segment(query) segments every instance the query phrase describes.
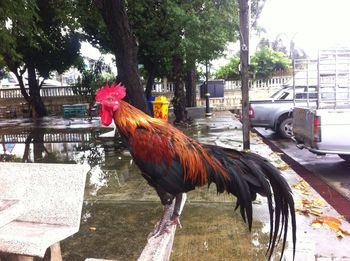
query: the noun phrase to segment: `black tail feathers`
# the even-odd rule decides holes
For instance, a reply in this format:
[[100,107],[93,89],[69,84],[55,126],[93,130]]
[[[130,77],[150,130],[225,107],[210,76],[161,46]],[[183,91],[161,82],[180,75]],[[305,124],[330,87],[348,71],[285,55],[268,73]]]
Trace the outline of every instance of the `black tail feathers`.
[[294,202],[291,189],[279,170],[265,159],[257,154],[244,152],[239,152],[235,150],[219,148],[214,146],[207,146],[212,154],[225,168],[229,175],[229,179],[221,177],[218,173],[212,173],[209,178],[209,182],[215,182],[217,187],[218,192],[226,191],[236,196],[237,198],[236,210],[239,206],[241,216],[248,224],[249,229],[251,230],[253,217],[252,203],[255,199],[257,193],[267,198],[268,208],[270,219],[270,235],[267,253],[268,259],[271,259],[272,255],[277,244],[282,238],[282,245],[281,260],[283,255],[286,244],[288,231],[288,225],[290,220],[292,231],[293,253],[293,259],[295,255],[296,233],[296,222]]

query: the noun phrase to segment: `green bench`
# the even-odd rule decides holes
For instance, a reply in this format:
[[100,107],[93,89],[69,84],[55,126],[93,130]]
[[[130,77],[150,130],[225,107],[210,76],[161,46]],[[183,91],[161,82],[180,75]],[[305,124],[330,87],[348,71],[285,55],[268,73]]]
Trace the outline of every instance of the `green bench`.
[[87,108],[86,104],[73,104],[69,105],[63,105],[63,116],[66,117],[84,117],[86,114]]

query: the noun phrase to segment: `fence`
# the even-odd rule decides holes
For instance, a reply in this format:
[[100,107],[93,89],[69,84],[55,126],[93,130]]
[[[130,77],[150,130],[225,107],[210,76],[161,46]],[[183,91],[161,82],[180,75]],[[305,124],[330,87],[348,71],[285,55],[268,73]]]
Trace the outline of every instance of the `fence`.
[[[71,86],[46,86],[41,89],[40,93],[43,98],[46,107],[51,114],[62,114],[62,105],[65,104],[88,103],[86,97],[75,94]],[[27,117],[28,107],[19,88],[0,88],[0,118],[4,118],[19,117]],[[241,98],[241,81],[225,81],[224,90],[224,97],[220,98],[211,98],[211,106],[218,108],[228,109],[240,107]],[[277,77],[267,80],[260,80],[250,81],[250,95],[251,99],[257,99],[266,98],[292,78],[287,76],[285,77]],[[173,98],[174,94],[174,83],[164,81],[155,83],[152,90],[154,95],[165,95],[169,100]],[[200,83],[197,86],[197,106],[205,106],[205,101],[199,97],[199,89]],[[25,92],[29,92],[28,87]],[[18,101],[14,101],[13,99],[18,99]]]
[[[249,85],[251,89],[257,89],[272,88],[270,89],[278,88],[285,84],[290,80],[292,79],[292,76],[280,76],[278,77],[274,77],[270,79],[264,80],[250,80]],[[158,82],[153,85],[152,91],[155,93],[172,93],[174,90],[174,84],[172,83],[168,83]],[[227,91],[239,89],[241,88],[241,81],[239,80],[235,80],[231,81],[225,81],[224,89]]]
[[[250,88],[252,89],[277,88],[281,86],[291,79],[290,75],[283,77],[276,77],[266,80],[250,80]],[[43,87],[40,92],[41,97],[55,97],[76,96],[71,86],[50,86],[48,87]],[[170,82],[156,82],[153,86],[152,90],[154,94],[161,93],[168,93],[172,94],[174,91],[174,84]],[[19,98],[23,97],[19,88],[0,88],[0,98]],[[241,81],[237,80],[238,81],[225,81],[225,85],[224,87],[225,91],[240,89]],[[29,92],[28,87],[25,91]]]
[[[93,136],[93,134],[89,133],[75,132],[63,133],[65,132],[61,133],[45,133],[43,136],[43,143],[70,143],[83,142],[87,142],[91,140]],[[11,143],[9,144],[16,143],[26,143],[28,137],[30,133],[28,132],[23,132],[25,133],[9,134],[0,134],[0,143],[4,144]]]
[[[49,87],[43,87],[40,91],[41,97],[58,97],[71,96],[75,96],[75,95],[71,86],[51,86]],[[22,98],[23,96],[20,89],[18,88],[0,88],[0,98]],[[27,93],[29,92],[29,88],[25,89]]]

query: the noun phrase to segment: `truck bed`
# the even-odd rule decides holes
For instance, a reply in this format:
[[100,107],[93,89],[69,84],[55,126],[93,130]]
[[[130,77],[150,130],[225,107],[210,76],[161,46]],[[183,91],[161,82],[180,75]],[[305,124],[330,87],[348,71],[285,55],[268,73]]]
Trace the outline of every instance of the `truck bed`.
[[[295,107],[293,113],[293,128],[294,138],[298,144],[302,144],[311,151],[317,153],[321,153],[350,154],[350,108],[327,109],[327,108],[318,109]],[[317,123],[320,123],[315,125],[315,117],[318,117]]]

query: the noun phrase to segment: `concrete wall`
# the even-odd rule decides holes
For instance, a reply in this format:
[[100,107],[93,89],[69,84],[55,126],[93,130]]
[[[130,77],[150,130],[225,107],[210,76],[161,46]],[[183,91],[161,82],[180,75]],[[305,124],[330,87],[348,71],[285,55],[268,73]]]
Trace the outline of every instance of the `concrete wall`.
[[[24,98],[0,98],[0,118],[23,118],[29,117],[29,113],[30,109],[28,104]],[[63,115],[62,105],[69,104],[87,104],[90,102],[86,98],[79,96],[74,96],[64,97],[44,97],[42,98],[47,110],[49,115]]]

